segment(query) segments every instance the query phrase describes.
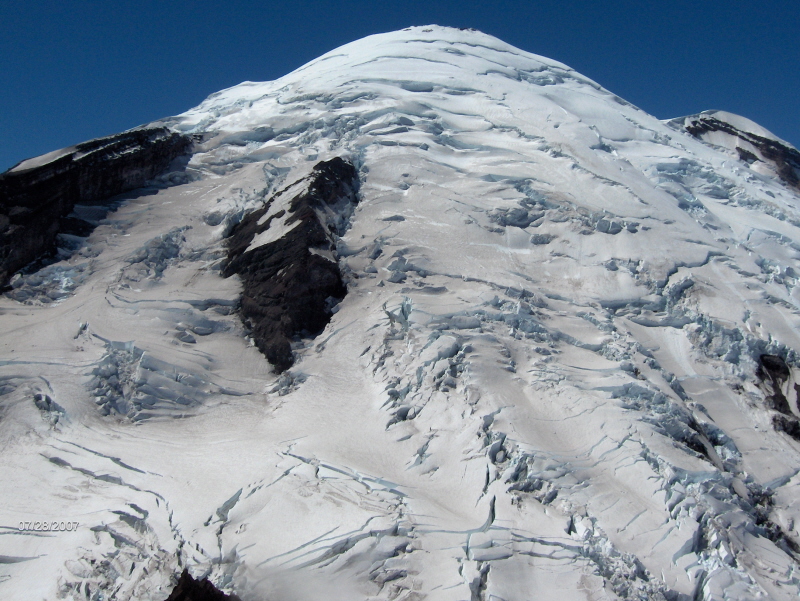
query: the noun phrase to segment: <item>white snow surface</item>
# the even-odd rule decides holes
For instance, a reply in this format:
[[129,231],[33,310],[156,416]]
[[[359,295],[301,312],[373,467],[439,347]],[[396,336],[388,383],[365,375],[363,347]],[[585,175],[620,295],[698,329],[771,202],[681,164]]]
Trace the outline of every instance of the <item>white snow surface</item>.
[[21,171],[43,166],[75,151],[77,147],[73,146],[49,152],[49,153],[28,159],[22,161],[10,169],[10,171]]
[[[129,195],[76,252],[42,274],[21,275],[0,302],[0,527],[0,597],[7,599],[165,600],[183,566],[244,600],[377,599],[437,600],[796,599],[800,591],[800,442],[774,429],[756,368],[762,352],[783,356],[793,372],[783,387],[794,415],[799,347],[798,193],[713,146],[667,126],[562,64],[530,54],[478,32],[430,26],[373,36],[341,47],[274,82],[242,84],[213,95],[195,109],[160,123],[203,137],[184,174],[164,174],[156,194]],[[290,184],[300,188],[314,164],[336,155],[354,162],[361,177],[360,201],[337,248],[349,291],[320,336],[296,341],[297,364],[279,377],[252,344],[234,311],[242,285],[219,276],[228,226]],[[19,531],[20,521],[77,521],[73,531]]]

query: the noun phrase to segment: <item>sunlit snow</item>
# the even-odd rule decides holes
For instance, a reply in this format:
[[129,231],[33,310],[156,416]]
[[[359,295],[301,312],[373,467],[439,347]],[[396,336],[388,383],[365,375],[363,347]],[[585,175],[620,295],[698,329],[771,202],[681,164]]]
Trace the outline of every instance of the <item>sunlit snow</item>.
[[[800,441],[774,429],[758,364],[762,353],[782,357],[792,370],[783,385],[793,417],[800,417],[794,385],[800,363],[798,191],[741,160],[722,143],[703,141],[656,119],[560,63],[529,54],[482,33],[431,26],[378,35],[348,44],[273,82],[244,84],[213,94],[197,108],[158,123],[201,138],[184,174],[160,177],[157,194],[130,195],[71,255],[36,274],[19,276],[0,303],[4,326],[0,332],[0,526],[0,596],[4,599],[164,600],[184,566],[245,600],[370,599],[492,600],[643,599],[796,599],[800,591]],[[361,199],[337,250],[349,291],[323,333],[295,341],[295,366],[279,377],[249,340],[236,311],[241,283],[219,275],[230,225],[286,187],[300,188],[314,164],[339,155],[359,168]],[[19,531],[20,521],[77,521],[73,531]],[[292,228],[276,221],[252,246],[273,241]],[[717,117],[762,136],[762,130],[743,118],[717,113]]]

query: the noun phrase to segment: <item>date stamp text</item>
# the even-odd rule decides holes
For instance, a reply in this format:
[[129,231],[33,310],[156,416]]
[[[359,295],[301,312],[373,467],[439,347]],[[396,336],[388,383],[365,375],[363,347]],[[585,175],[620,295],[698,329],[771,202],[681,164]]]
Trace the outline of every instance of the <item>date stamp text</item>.
[[33,531],[48,532],[71,531],[77,530],[79,526],[78,521],[61,521],[56,520],[52,521],[19,521],[19,531]]

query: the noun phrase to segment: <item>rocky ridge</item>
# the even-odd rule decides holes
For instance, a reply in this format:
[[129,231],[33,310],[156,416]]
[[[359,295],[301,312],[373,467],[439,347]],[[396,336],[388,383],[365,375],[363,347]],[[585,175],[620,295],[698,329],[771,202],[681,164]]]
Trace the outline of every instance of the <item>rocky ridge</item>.
[[330,320],[334,305],[344,298],[346,289],[340,270],[336,239],[344,234],[357,200],[358,177],[355,168],[349,163],[337,157],[316,165],[307,179],[278,192],[234,227],[228,239],[228,260],[222,272],[224,276],[239,275],[243,283],[241,315],[250,328],[253,339],[266,358],[281,372],[290,367],[294,361],[291,349],[292,338],[299,336],[314,336],[323,330]]
[[86,237],[97,224],[73,212],[76,206],[101,206],[120,193],[144,187],[145,183],[168,168],[174,159],[188,153],[192,143],[191,137],[163,128],[142,128],[86,142],[39,159],[30,159],[22,162],[0,175],[0,286],[5,286],[12,275],[44,254],[53,251],[58,236]]
[[760,161],[771,166],[779,178],[795,189],[800,190],[800,152],[789,144],[764,131],[758,127],[748,129],[756,129],[757,133],[747,130],[748,122],[742,118],[734,116],[736,122],[741,128],[730,122],[729,114],[718,111],[707,111],[700,114],[670,121],[670,123],[682,128],[695,137],[729,147],[737,153],[739,159],[752,166],[755,162]]

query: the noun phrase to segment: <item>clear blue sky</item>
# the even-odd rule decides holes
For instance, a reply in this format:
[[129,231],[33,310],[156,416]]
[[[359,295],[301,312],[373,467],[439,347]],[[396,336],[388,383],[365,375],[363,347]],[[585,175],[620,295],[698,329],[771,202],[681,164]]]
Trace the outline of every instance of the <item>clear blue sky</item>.
[[399,2],[388,0],[191,1],[151,0],[2,0],[0,12],[0,171],[20,160],[187,110],[215,91],[248,80],[273,80],[327,51],[365,35],[429,23],[481,29],[523,49],[564,62],[629,101],[662,119],[710,109],[723,109],[749,117],[795,145],[800,146],[798,99],[800,95],[800,2],[796,0],[753,1],[565,0],[536,1],[414,0]]

